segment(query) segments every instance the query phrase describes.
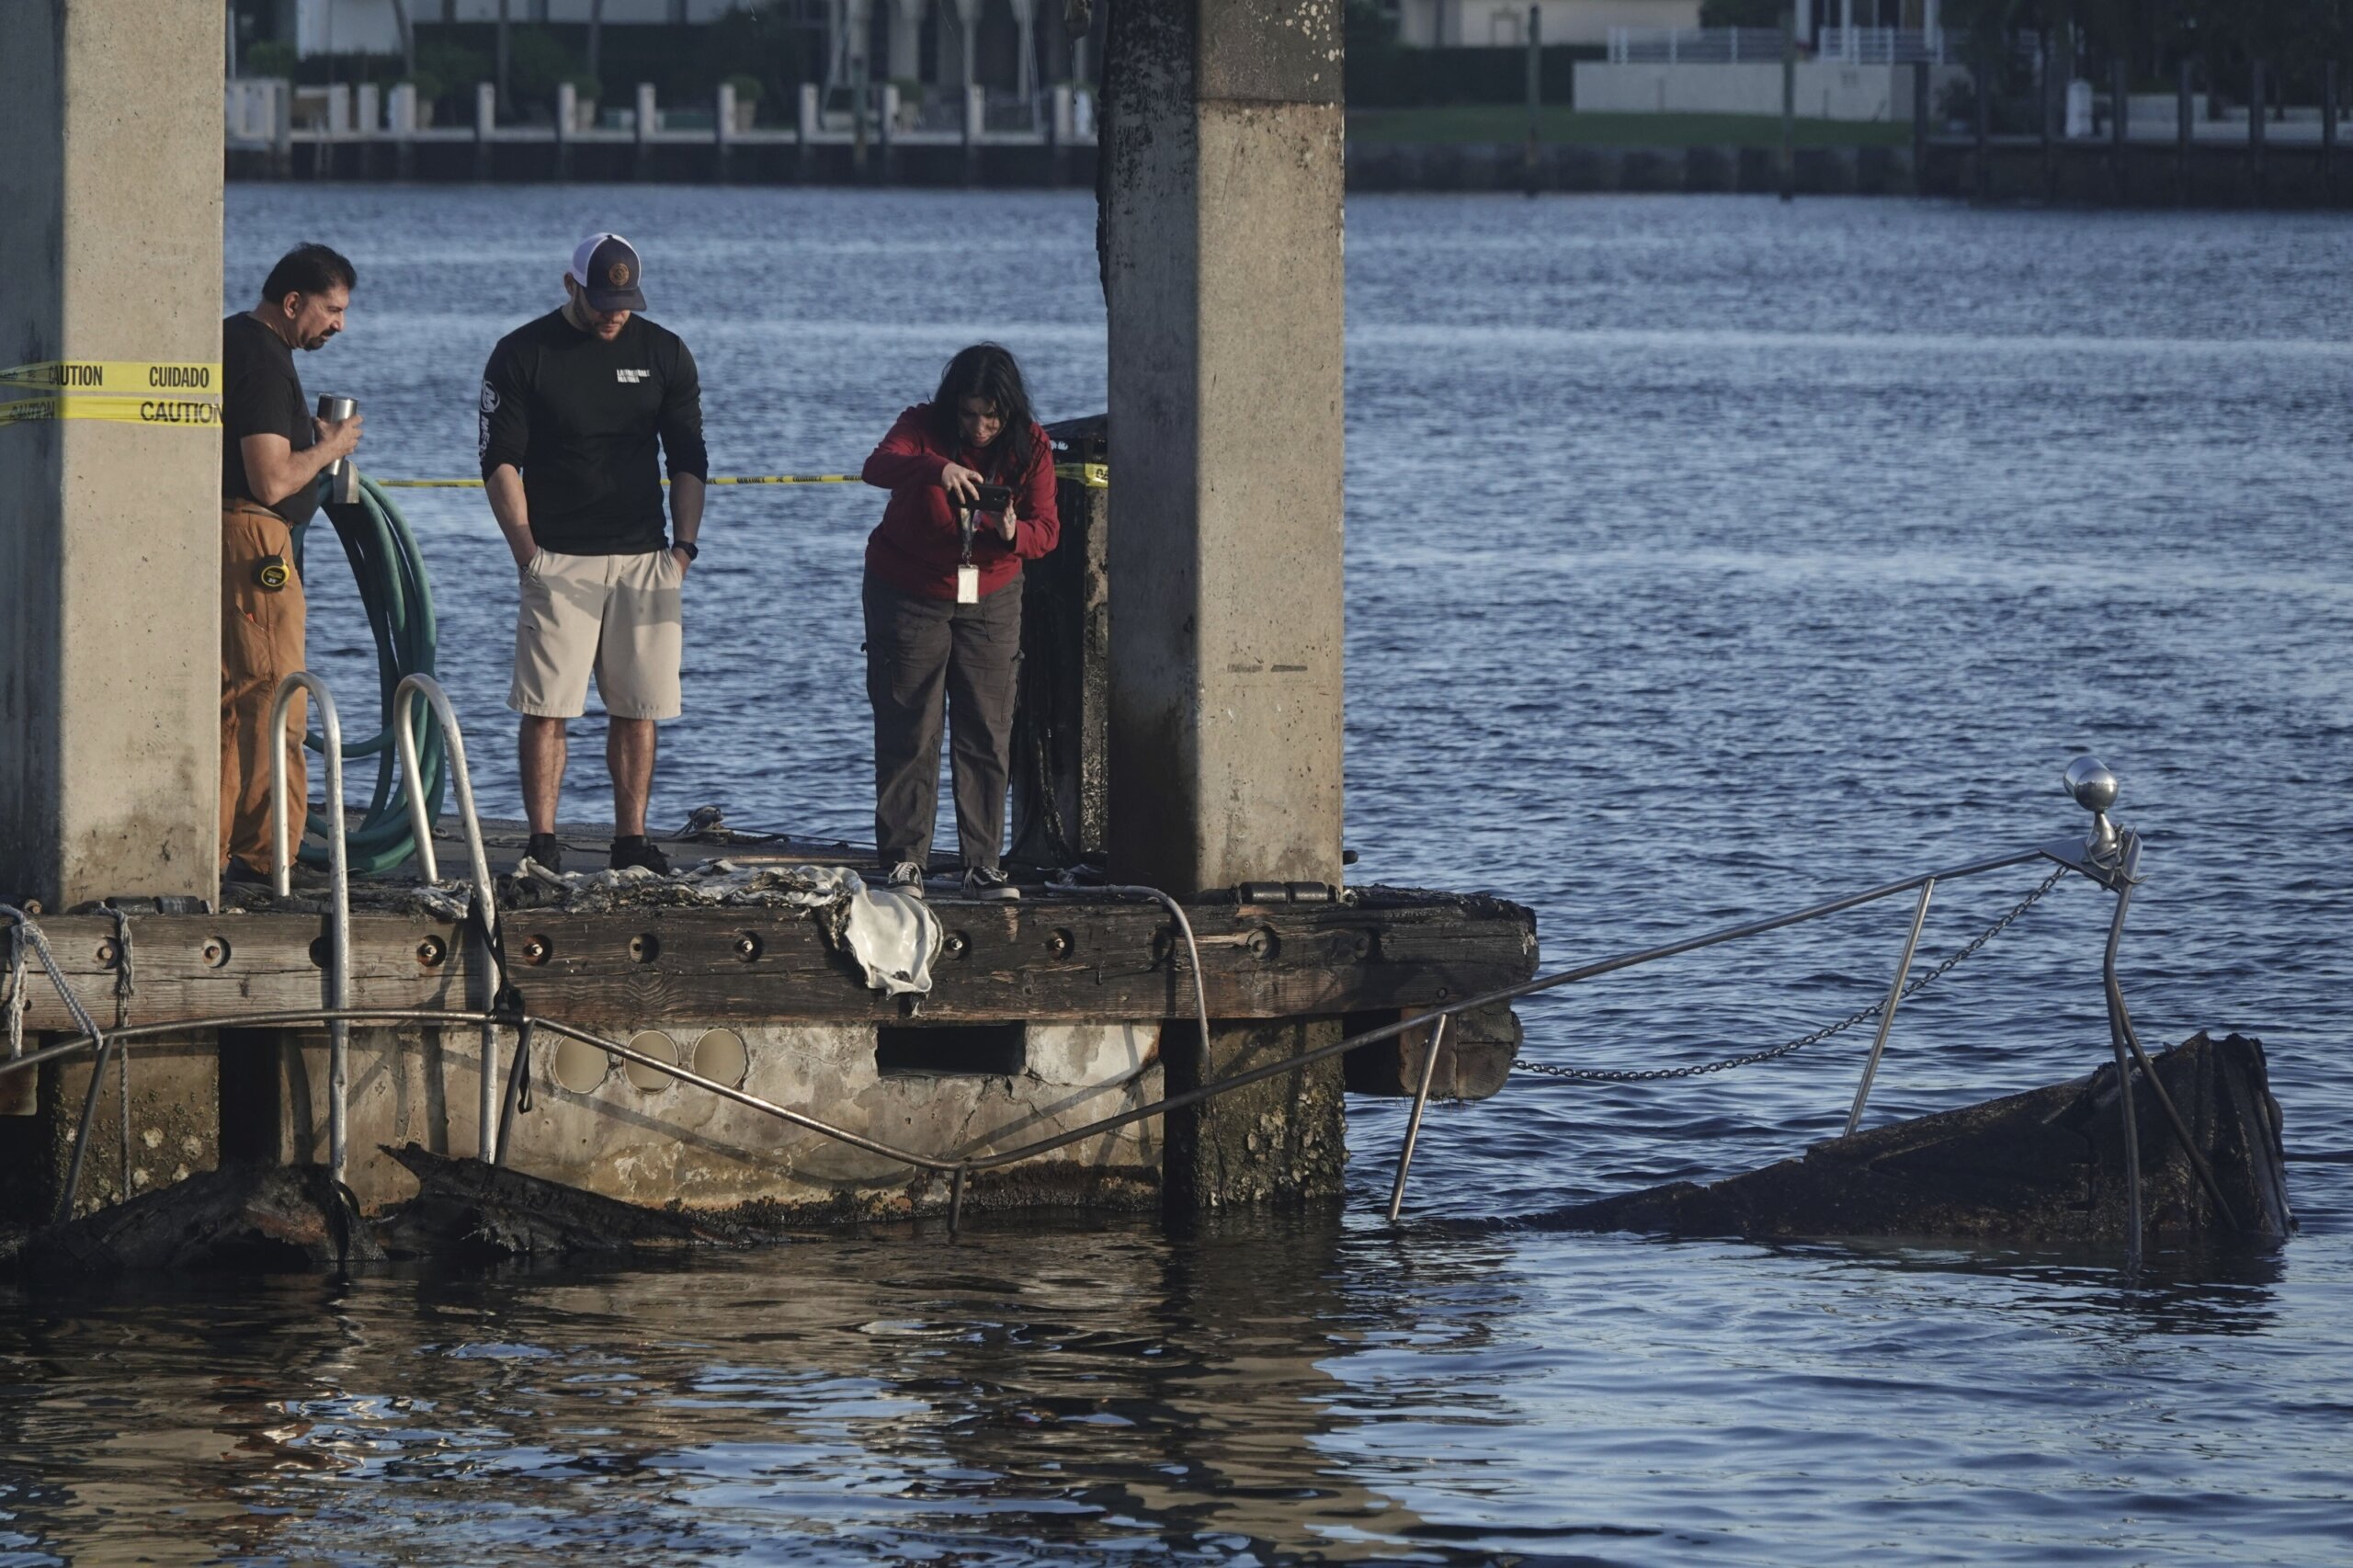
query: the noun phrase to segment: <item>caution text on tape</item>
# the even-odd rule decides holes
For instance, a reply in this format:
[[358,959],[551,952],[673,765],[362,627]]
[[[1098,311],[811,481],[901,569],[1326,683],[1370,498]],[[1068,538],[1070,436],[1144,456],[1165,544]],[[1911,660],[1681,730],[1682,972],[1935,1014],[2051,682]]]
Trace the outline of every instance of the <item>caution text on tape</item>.
[[59,360],[40,362],[0,369],[0,385],[130,397],[152,397],[161,394],[218,394],[222,385],[221,368],[216,363],[90,360]]
[[0,425],[71,420],[90,420],[166,428],[213,430],[222,425],[222,405],[217,399],[188,398],[141,398],[108,395],[64,394],[0,402]]

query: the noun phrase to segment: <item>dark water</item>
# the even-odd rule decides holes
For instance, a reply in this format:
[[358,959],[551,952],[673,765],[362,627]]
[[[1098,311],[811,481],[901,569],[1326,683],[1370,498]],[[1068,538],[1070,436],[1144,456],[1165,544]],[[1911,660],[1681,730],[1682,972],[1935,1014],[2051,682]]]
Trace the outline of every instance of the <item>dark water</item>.
[[[1491,888],[1534,904],[1554,965],[2077,827],[2055,775],[2080,750],[2108,758],[2151,848],[2124,979],[2152,1043],[2236,1028],[2268,1041],[2304,1233],[2275,1258],[2166,1260],[2136,1283],[2103,1256],[1692,1244],[1378,1225],[1400,1117],[1358,1104],[1346,1214],[1242,1222],[1191,1237],[1120,1225],[847,1240],[673,1272],[317,1282],[9,1302],[0,1561],[901,1561],[2301,1562],[2353,1561],[2353,1108],[2346,1061],[2353,550],[2343,526],[2353,363],[2341,221],[2288,216],[1990,213],[1896,203],[1365,199],[1350,214],[1350,834],[1365,880]],[[1084,199],[685,190],[237,190],[230,199],[229,271],[241,289],[296,237],[335,240],[364,273],[351,333],[303,369],[364,402],[374,472],[470,473],[474,378],[494,335],[548,303],[575,232],[614,225],[645,245],[654,309],[701,357],[716,463],[736,473],[849,468],[955,347],[989,335],[1021,353],[1050,417],[1101,407],[1103,337]],[[854,606],[858,548],[880,496],[845,489],[720,493],[690,591],[688,718],[667,733],[656,816],[719,800],[737,821],[859,837],[868,807]],[[1852,1037],[1772,1065],[1698,1082],[1593,1090],[1519,1079],[1500,1100],[1434,1112],[1410,1201],[1423,1218],[1520,1215],[1635,1184],[1751,1167],[1836,1128],[1861,1049]],[[1907,911],[1884,905],[1749,947],[1612,978],[1528,1009],[1530,1056],[1621,1067],[1695,1062],[1802,1033],[1883,986]],[[1911,1114],[2084,1072],[2106,1051],[2096,983],[2106,899],[2076,882],[1904,1011],[1873,1115]],[[478,494],[424,493],[409,509],[442,585],[446,665],[492,810],[515,809],[503,700],[511,573]],[[1949,952],[2032,885],[2025,869],[1940,892],[1925,952]],[[313,610],[313,654],[355,698],[369,689],[329,589]],[[571,815],[605,809],[584,765]]]

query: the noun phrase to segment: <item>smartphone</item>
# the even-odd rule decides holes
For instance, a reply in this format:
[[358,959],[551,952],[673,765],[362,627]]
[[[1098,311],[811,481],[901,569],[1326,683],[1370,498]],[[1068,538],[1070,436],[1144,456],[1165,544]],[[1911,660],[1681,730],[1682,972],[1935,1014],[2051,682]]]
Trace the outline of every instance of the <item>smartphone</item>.
[[1001,515],[1012,503],[1013,495],[1010,485],[982,483],[977,486],[977,498],[970,504],[972,511]]

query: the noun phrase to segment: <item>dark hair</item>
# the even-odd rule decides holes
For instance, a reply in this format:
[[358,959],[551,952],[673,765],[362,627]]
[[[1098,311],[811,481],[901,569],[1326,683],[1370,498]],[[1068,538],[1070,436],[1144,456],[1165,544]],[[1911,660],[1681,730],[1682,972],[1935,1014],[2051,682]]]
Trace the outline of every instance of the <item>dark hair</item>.
[[932,405],[938,433],[951,452],[962,444],[959,416],[961,400],[977,397],[991,403],[1003,424],[991,469],[993,482],[1017,483],[1027,473],[1033,459],[1033,417],[1029,397],[1019,367],[1008,350],[994,343],[981,343],[960,351],[944,369]]
[[322,294],[338,287],[347,290],[356,288],[356,271],[350,260],[324,244],[305,243],[290,251],[275,264],[262,288],[262,298],[265,303],[278,303],[290,293]]

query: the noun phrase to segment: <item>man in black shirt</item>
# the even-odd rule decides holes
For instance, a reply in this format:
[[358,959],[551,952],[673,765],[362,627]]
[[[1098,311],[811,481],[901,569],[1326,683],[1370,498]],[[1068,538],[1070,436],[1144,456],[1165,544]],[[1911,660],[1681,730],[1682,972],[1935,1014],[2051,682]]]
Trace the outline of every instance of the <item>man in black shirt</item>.
[[[668,872],[667,859],[645,837],[644,822],[657,748],[655,723],[681,712],[682,582],[695,555],[708,475],[695,359],[676,335],[643,318],[639,254],[620,236],[599,233],[579,242],[564,278],[566,304],[502,338],[490,358],[481,391],[480,463],[490,502],[519,570],[520,593],[510,707],[521,714],[520,763],[532,860],[560,869],[556,819],[567,755],[566,720],[583,715],[591,671],[608,715],[607,756],[616,800],[611,866]],[[673,537],[665,542],[657,446],[669,465]]]
[[222,678],[220,812],[224,881],[268,881],[273,856],[269,808],[270,750],[284,748],[290,804],[306,799],[307,775],[302,744],[306,705],[298,694],[280,733],[270,734],[269,710],[282,677],[306,667],[305,594],[292,568],[291,528],[308,521],[316,506],[316,479],[327,465],[352,453],[362,433],[359,417],[331,423],[312,417],[291,350],[317,351],[342,329],[357,274],[347,259],[323,244],[304,244],[287,254],[271,270],[254,310],[229,316],[223,322],[222,580]]

